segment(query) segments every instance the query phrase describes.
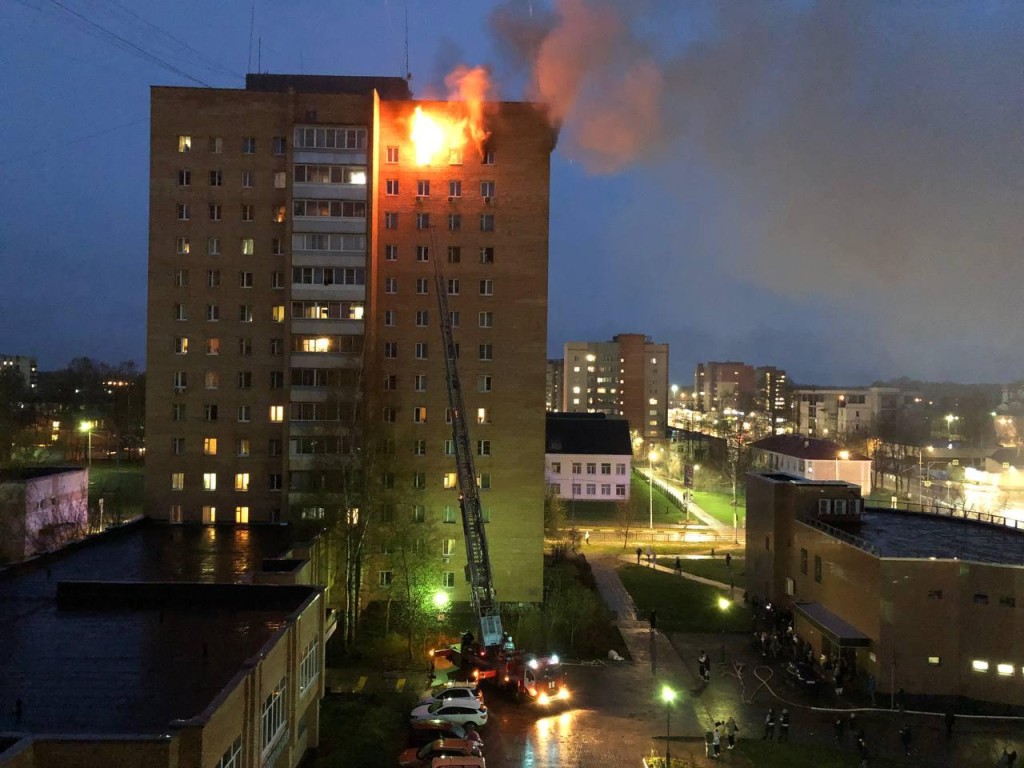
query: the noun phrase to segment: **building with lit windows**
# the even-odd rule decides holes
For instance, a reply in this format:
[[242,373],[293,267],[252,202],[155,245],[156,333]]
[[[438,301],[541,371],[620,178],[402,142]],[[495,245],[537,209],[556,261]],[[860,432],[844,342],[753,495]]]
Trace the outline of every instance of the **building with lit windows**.
[[9,370],[15,371],[22,379],[27,390],[35,390],[38,382],[38,371],[37,360],[31,357],[15,355],[0,354],[0,371]]
[[863,454],[841,448],[838,444],[832,441],[808,438],[798,435],[774,435],[750,443],[750,460],[753,469],[758,470],[783,472],[818,481],[839,480],[857,485],[864,495],[870,495],[872,488],[872,460]]
[[794,391],[797,431],[801,434],[814,437],[842,440],[854,440],[868,436],[881,424],[895,419],[907,399],[898,388],[873,386],[854,388],[817,387],[799,388]]
[[666,437],[669,394],[668,377],[669,345],[653,343],[652,338],[639,334],[618,334],[609,342],[567,342],[564,347],[563,371],[562,410],[567,412],[602,413],[627,418],[630,431],[648,440],[660,440]]
[[371,482],[382,490],[371,516],[452,523],[453,553],[438,553],[439,582],[466,600],[458,505],[436,289],[437,269],[446,288],[486,520],[499,599],[538,602],[542,596],[544,416],[550,154],[557,137],[536,106],[524,103],[484,103],[480,140],[420,158],[410,136],[416,109],[441,121],[466,118],[466,103],[413,101],[404,79],[249,74],[245,89],[152,88],[149,308],[147,351],[147,503],[149,512],[172,521],[239,524],[321,516],[324,507],[308,500],[338,487],[349,463],[358,454],[376,473]]
[[965,519],[963,511],[944,509],[918,513],[866,506],[858,486],[849,483],[812,481],[783,472],[748,474],[746,498],[746,587],[749,595],[794,612],[796,635],[811,644],[816,659],[821,653],[833,661],[842,654],[856,679],[849,687],[863,687],[871,675],[885,697],[902,688],[908,696],[929,696],[939,706],[950,707],[962,698],[1018,707],[1024,705],[1024,634],[1021,615],[1024,593],[1020,564],[1024,561],[1024,531],[1019,522],[989,515],[985,520]]
[[621,418],[608,417],[604,414],[549,413],[547,417],[546,482],[553,495],[568,502],[611,501],[629,501],[632,455],[632,447],[627,421]]
[[755,368],[745,363],[732,361],[699,363],[696,367],[694,378],[694,409],[705,412],[714,411],[722,412],[726,409],[748,412],[753,409],[758,392]]
[[309,562],[293,555],[284,526],[220,527],[174,526],[146,520],[6,569],[0,577],[0,670],[4,699],[0,760],[2,768],[64,768],[68,766],[266,766],[294,768],[319,744],[320,702],[324,693],[324,648],[331,629],[322,589],[308,584]]
[[546,368],[545,403],[548,412],[562,411],[564,400],[562,390],[564,379],[564,361],[560,359],[548,359]]

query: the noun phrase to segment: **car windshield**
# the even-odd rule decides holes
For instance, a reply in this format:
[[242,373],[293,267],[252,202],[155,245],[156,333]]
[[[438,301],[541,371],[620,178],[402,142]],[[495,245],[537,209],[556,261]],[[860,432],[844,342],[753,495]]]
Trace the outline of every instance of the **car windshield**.
[[442,702],[436,702],[428,706],[428,712],[433,714],[438,712],[445,704]]

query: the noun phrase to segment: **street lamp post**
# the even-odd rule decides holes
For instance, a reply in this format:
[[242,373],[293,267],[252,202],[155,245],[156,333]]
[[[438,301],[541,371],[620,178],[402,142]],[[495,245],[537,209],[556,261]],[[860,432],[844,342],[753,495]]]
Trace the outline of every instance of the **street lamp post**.
[[649,529],[653,530],[653,462],[657,457],[657,451],[652,448],[648,451],[649,469]]
[[665,762],[666,768],[671,768],[670,743],[670,719],[671,705],[676,696],[676,692],[665,684],[662,690],[662,698],[666,705],[666,760]]
[[[723,614],[728,611],[732,604],[731,600],[723,596],[718,597],[718,606]],[[725,642],[724,638],[725,632],[724,621],[720,632],[721,638],[721,657],[720,659],[723,664],[726,660],[725,651]]]
[[91,468],[91,437],[94,426],[94,422],[90,421],[82,421],[79,427],[80,431],[87,434],[87,463]]

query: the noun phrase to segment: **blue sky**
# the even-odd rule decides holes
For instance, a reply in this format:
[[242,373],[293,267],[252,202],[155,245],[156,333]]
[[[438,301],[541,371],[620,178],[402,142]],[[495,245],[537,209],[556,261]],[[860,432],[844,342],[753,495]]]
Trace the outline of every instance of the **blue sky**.
[[421,97],[439,93],[444,74],[458,63],[490,66],[502,99],[541,95],[554,103],[564,121],[553,161],[549,353],[558,357],[562,342],[641,331],[671,345],[672,380],[687,384],[699,360],[732,359],[784,367],[798,383],[861,383],[900,375],[964,381],[998,381],[1024,377],[1020,289],[1024,281],[1024,4],[1007,2],[755,2],[583,0],[482,2],[465,0],[234,2],[115,0],[9,0],[0,29],[0,139],[8,151],[0,160],[0,352],[35,355],[46,370],[84,354],[109,362],[145,359],[149,85],[242,86],[250,55],[250,15],[253,11],[252,67],[274,72],[400,75],[404,68],[406,11],[413,90]]

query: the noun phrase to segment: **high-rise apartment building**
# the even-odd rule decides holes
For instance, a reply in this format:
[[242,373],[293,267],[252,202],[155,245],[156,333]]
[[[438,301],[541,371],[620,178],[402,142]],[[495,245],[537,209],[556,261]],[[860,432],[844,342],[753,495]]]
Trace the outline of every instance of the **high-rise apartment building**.
[[25,356],[0,354],[0,371],[4,371],[11,370],[18,374],[23,381],[25,387],[30,390],[35,390],[38,382],[38,369],[37,362],[35,358]]
[[642,334],[618,334],[609,342],[567,342],[564,347],[563,411],[599,413],[626,417],[631,431],[646,439],[663,439],[666,434],[669,391],[668,382],[669,348],[667,344],[657,344]]
[[736,410],[747,411],[752,409],[757,395],[756,374],[753,366],[740,362],[702,362],[695,367],[694,402],[695,409],[705,412],[710,411],[721,411],[727,408]]
[[[434,270],[447,286],[465,405],[470,412],[473,445],[499,600],[540,601],[542,582],[549,160],[556,136],[534,104],[485,103],[478,142],[452,143],[425,154],[410,138],[416,110],[450,124],[468,117],[464,102],[413,102],[404,79],[250,74],[245,90],[154,88],[152,92],[150,263],[147,386],[147,502],[150,513],[173,521],[246,523],[322,516],[324,490],[336,489],[350,466],[373,467],[367,481],[379,489],[375,509],[359,511],[384,521],[435,522],[445,533],[437,555],[439,584],[466,600],[462,539]],[[389,584],[386,562],[366,583]]]
[[562,410],[564,401],[562,389],[564,382],[564,361],[560,359],[548,359],[546,368],[545,403],[548,412],[557,412]]

